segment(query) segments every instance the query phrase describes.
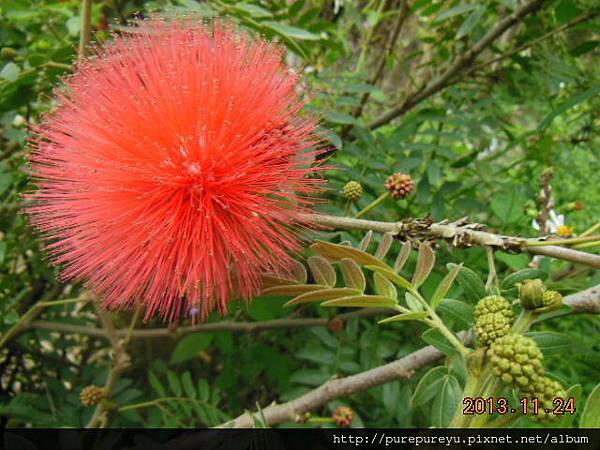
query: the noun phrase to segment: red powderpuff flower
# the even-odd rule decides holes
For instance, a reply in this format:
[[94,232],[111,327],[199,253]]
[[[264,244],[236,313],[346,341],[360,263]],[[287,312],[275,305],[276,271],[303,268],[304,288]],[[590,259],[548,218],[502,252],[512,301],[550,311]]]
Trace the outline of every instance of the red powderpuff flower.
[[311,197],[320,187],[311,163],[319,146],[315,119],[300,112],[302,105],[297,89],[298,77],[282,64],[283,51],[278,46],[254,39],[226,23],[205,24],[155,19],[138,24],[137,32],[119,37],[95,50],[95,57],[81,63],[57,96],[58,106],[33,133],[31,163],[37,191],[32,194],[35,205],[28,210],[33,225],[42,232],[53,262],[60,266],[63,279],[80,278],[112,308],[130,308],[143,301],[147,318],[157,313],[168,321],[197,310],[203,320],[212,311],[226,312],[228,301],[237,296],[248,299],[259,291],[263,272],[285,273],[291,268],[291,254],[301,249],[300,230],[309,224],[301,216],[314,204]]

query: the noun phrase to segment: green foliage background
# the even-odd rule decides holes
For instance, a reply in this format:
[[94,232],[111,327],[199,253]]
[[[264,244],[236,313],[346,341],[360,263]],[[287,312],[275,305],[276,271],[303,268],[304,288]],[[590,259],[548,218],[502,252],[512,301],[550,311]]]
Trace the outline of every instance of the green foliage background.
[[[122,26],[137,13],[223,15],[271,39],[281,41],[289,50],[288,62],[304,71],[309,107],[323,117],[322,125],[335,151],[329,161],[327,202],[321,210],[343,216],[347,206],[339,191],[349,179],[361,182],[366,195],[348,210],[352,215],[384,193],[383,183],[392,172],[408,172],[416,182],[416,195],[399,202],[389,198],[366,217],[390,221],[430,215],[436,220],[468,217],[506,235],[536,236],[531,224],[542,171],[552,165],[556,209],[579,234],[600,220],[600,140],[598,47],[600,26],[597,1],[551,0],[499,39],[443,89],[393,121],[375,129],[368,126],[374,119],[433,80],[519,3],[513,0],[491,1],[309,0],[285,1],[106,0],[94,2],[92,20],[97,39],[107,39],[106,24]],[[113,400],[119,405],[138,405],[110,416],[112,426],[180,426],[215,425],[248,409],[292,399],[335,376],[354,374],[399,358],[423,346],[423,326],[413,322],[378,326],[373,318],[353,318],[339,332],[318,328],[239,333],[225,331],[190,334],[178,340],[168,338],[135,340],[132,344],[133,364],[118,381]],[[0,290],[0,332],[6,332],[35,302],[75,297],[81,286],[60,284],[19,209],[28,188],[27,131],[52,105],[52,91],[71,70],[80,31],[79,2],[72,0],[3,0],[0,6]],[[78,393],[89,384],[103,385],[109,361],[106,341],[36,329],[23,334],[0,352],[0,413],[12,426],[82,426],[88,422],[94,409],[81,406]],[[396,381],[332,403],[314,414],[328,416],[339,404],[349,405],[358,413],[353,426],[406,427],[445,425],[435,401],[411,401],[422,373],[407,381]],[[600,323],[596,317],[579,315],[545,323],[540,330],[561,333],[547,356],[550,371],[568,386],[581,383],[580,407],[600,378]],[[566,295],[600,283],[600,273],[581,267],[558,280],[569,264],[544,258],[541,265],[550,286]],[[422,290],[431,293],[446,272],[445,264],[462,262],[485,279],[488,269],[483,249],[453,250],[443,244],[437,251],[438,264]],[[282,306],[286,298],[264,297],[249,304],[234,304],[227,320],[262,321],[286,317],[294,312]],[[92,308],[68,305],[43,312],[45,320],[97,328],[98,322]],[[501,278],[530,264],[530,256],[498,253],[497,262]],[[359,242],[361,233],[325,233],[326,240]],[[464,381],[464,368],[450,357],[442,369]],[[304,317],[331,316],[336,312],[310,305],[299,313]],[[462,321],[449,319],[455,331],[472,325],[468,310]],[[387,43],[403,13],[406,18],[391,49]],[[450,296],[472,305],[459,285]],[[131,316],[123,312],[115,318],[117,325],[127,327]],[[375,68],[383,61],[383,74],[375,79]],[[368,93],[361,116],[355,113]],[[410,274],[416,262],[411,258],[407,270]]]

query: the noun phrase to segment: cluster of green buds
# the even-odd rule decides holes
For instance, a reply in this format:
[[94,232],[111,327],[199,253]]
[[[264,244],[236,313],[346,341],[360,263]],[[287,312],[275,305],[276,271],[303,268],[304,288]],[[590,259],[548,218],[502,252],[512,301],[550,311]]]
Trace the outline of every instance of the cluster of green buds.
[[514,312],[512,306],[507,300],[500,296],[491,295],[484,298],[479,301],[475,308],[474,315],[476,320],[475,328],[480,346],[488,346],[498,339],[509,334],[514,321]]
[[567,399],[567,393],[563,386],[558,382],[546,376],[543,376],[536,379],[534,383],[523,390],[523,393],[530,399],[537,399],[538,403],[538,413],[531,416],[532,420],[539,422],[550,422],[558,420],[561,416],[551,413],[555,407],[554,401],[556,398]]
[[350,201],[356,202],[362,198],[363,193],[363,189],[360,183],[356,181],[349,181],[344,187],[342,191],[344,198]]
[[509,334],[498,339],[491,344],[488,354],[490,362],[493,368],[493,372],[506,384],[523,390],[533,386],[537,379],[544,375],[543,360],[543,355],[536,343],[531,339],[519,334]]
[[562,296],[559,292],[552,290],[547,290],[541,279],[534,279],[532,280],[528,280],[519,285],[519,299],[522,306],[526,309],[539,314],[555,310],[560,308],[562,304]]

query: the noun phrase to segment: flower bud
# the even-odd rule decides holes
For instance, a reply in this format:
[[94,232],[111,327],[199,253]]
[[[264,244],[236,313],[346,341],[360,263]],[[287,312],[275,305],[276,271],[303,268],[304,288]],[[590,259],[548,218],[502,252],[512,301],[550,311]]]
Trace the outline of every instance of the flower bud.
[[414,181],[410,175],[398,172],[390,176],[387,180],[385,184],[386,189],[388,189],[395,200],[404,199],[412,193],[414,189]]
[[546,289],[541,279],[533,279],[531,280],[527,280],[519,285],[519,297],[521,305],[526,309],[530,310],[534,310],[543,306],[543,296]]
[[488,346],[497,339],[510,333],[512,322],[512,320],[508,319],[505,315],[499,312],[482,315],[478,318],[475,325],[475,328],[480,346]]
[[533,421],[540,422],[552,422],[560,419],[561,415],[555,415],[552,412],[555,407],[554,400],[556,398],[567,399],[567,393],[563,386],[558,382],[547,377],[543,376],[536,379],[534,383],[522,392],[530,400],[535,398],[538,402],[538,409],[537,414],[531,414],[530,417]]
[[335,422],[338,426],[346,428],[351,426],[354,419],[354,411],[350,407],[344,406],[340,406],[335,410],[333,414],[333,418]]
[[503,315],[512,324],[514,317],[514,311],[509,301],[500,296],[493,295],[485,297],[479,301],[475,307],[474,314],[475,319],[477,320],[481,317],[488,314],[499,313]]
[[89,385],[82,390],[80,394],[80,400],[83,405],[87,407],[94,406],[101,402],[106,396],[105,394],[105,390],[95,385]]
[[510,386],[518,387],[524,390],[533,385],[536,379],[544,374],[543,364],[542,366],[543,355],[535,342],[531,339],[519,334],[509,334],[495,340],[491,345],[488,353],[494,374],[498,376],[504,383]]
[[546,290],[543,295],[542,302],[543,306],[537,309],[536,308],[536,313],[540,313],[553,311],[558,309],[562,306],[563,296],[559,292],[552,290]]
[[360,183],[356,181],[349,181],[344,187],[342,192],[344,197],[348,200],[356,202],[362,197],[363,193],[363,189]]

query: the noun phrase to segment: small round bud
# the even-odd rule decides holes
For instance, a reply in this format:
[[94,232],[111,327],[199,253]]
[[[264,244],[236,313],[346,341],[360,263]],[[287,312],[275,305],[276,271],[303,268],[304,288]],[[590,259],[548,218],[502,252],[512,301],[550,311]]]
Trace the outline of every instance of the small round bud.
[[521,305],[526,309],[530,310],[534,310],[543,306],[543,296],[546,289],[541,279],[532,279],[531,280],[527,280],[519,285],[519,297]]
[[495,313],[499,313],[512,323],[515,315],[512,306],[508,300],[500,296],[493,295],[485,297],[478,302],[474,310],[474,316],[476,321],[482,316]]
[[105,394],[105,390],[95,385],[89,385],[82,390],[80,394],[80,400],[83,405],[87,407],[94,406],[101,402],[106,396]]
[[385,183],[385,188],[389,190],[392,196],[396,200],[403,199],[409,196],[414,190],[414,181],[410,175],[398,172],[390,176]]
[[536,379],[543,375],[544,371],[542,363],[543,359],[543,355],[535,342],[531,339],[519,334],[509,334],[495,340],[491,345],[488,353],[494,374],[498,376],[505,384],[521,388],[521,390],[525,390],[528,386],[532,386]]
[[543,306],[537,309],[536,308],[536,313],[540,313],[553,311],[559,309],[562,305],[563,297],[559,292],[552,290],[546,290],[543,295],[542,302]]
[[480,316],[476,321],[475,328],[480,346],[488,346],[497,339],[510,333],[512,324],[512,320],[508,319],[504,314],[499,312],[495,313],[491,313]]
[[363,189],[360,183],[353,181],[349,181],[344,187],[342,192],[344,197],[348,200],[356,202],[362,197],[363,193]]
[[340,406],[335,410],[333,414],[333,418],[335,422],[338,426],[346,428],[351,426],[354,419],[354,411],[350,407],[344,406]]

